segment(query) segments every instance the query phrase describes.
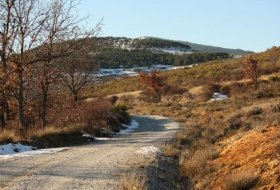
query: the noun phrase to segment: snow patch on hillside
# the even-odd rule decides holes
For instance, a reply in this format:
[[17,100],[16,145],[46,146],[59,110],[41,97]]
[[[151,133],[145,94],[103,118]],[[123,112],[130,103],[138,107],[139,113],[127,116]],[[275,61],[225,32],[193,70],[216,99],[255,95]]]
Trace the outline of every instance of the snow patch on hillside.
[[228,96],[220,93],[219,92],[215,92],[212,97],[208,102],[218,101],[228,99]]

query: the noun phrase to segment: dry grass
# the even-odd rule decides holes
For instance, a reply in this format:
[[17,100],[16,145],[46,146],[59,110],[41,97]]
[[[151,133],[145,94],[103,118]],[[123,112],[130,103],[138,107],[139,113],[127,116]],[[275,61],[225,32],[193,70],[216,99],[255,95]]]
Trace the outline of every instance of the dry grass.
[[[180,164],[181,174],[189,179],[193,182],[195,187],[203,184],[204,189],[217,189],[224,181],[225,176],[232,172],[239,173],[245,173],[250,170],[252,159],[242,166],[244,160],[253,153],[250,149],[230,155],[224,154],[229,162],[219,162],[222,152],[232,143],[236,142],[246,134],[250,134],[257,129],[266,126],[274,126],[280,124],[279,112],[280,96],[280,85],[279,81],[280,61],[272,61],[280,59],[280,48],[272,48],[266,52],[253,55],[259,62],[259,71],[260,77],[258,90],[254,89],[248,80],[244,78],[243,65],[243,59],[238,59],[223,61],[216,61],[203,64],[193,68],[170,71],[162,73],[168,85],[175,86],[186,89],[194,96],[190,98],[183,95],[178,96],[173,95],[163,96],[160,103],[149,103],[140,100],[135,96],[127,98],[126,102],[130,102],[131,108],[131,112],[135,114],[157,114],[173,118],[183,123],[183,130],[177,134],[176,139],[173,144],[168,144],[164,150],[165,156],[179,158]],[[123,80],[110,82],[101,87],[101,91],[110,94],[117,88],[117,93],[139,90],[139,83],[136,77]],[[230,96],[228,100],[209,103],[205,101],[209,99],[215,91],[219,91]],[[238,178],[236,183],[242,184],[242,177],[244,180],[244,184],[250,183],[243,174]],[[268,155],[258,154],[257,158],[260,162],[265,161]],[[236,170],[241,164],[243,169]],[[217,149],[220,152],[219,157],[215,159],[218,155]],[[246,147],[251,143],[246,141]],[[249,153],[245,156],[240,156],[244,153]],[[124,83],[129,85],[122,86]]]
[[182,166],[182,171],[183,175],[191,178],[192,179],[198,176],[202,176],[201,177],[207,174],[211,171],[211,169],[207,162],[207,160],[200,160],[190,159],[192,160],[187,160]]
[[[228,142],[235,142],[246,134],[249,133],[262,126],[271,125],[276,125],[280,124],[279,112],[278,106],[280,99],[277,93],[279,92],[278,88],[279,84],[274,84],[275,88],[273,93],[273,97],[258,98],[255,96],[256,92],[251,88],[249,88],[245,85],[232,83],[228,86],[240,89],[236,92],[232,93],[230,99],[223,101],[219,101],[211,103],[202,102],[197,99],[191,101],[184,104],[175,101],[179,106],[176,107],[162,103],[146,105],[142,103],[138,105],[136,100],[134,105],[139,113],[148,114],[153,110],[153,114],[161,114],[179,120],[185,124],[182,131],[176,135],[176,140],[174,144],[169,144],[165,147],[164,152],[166,156],[176,157],[180,157],[180,168],[182,176],[186,176],[193,182],[195,187],[201,187],[201,183],[207,189],[210,183],[222,177],[219,172],[221,168],[236,167],[238,166],[216,162],[218,154],[217,150],[212,147],[217,147],[220,152],[224,150]],[[260,83],[260,89],[269,89],[265,86],[271,83]],[[210,187],[214,189],[219,185],[214,185]],[[244,169],[244,172],[249,171]]]
[[199,177],[197,176],[202,177],[207,174],[210,173],[212,169],[214,168],[209,165],[209,161],[213,160],[214,159],[218,156],[218,151],[214,148],[210,146],[203,148],[199,149],[194,152],[192,152],[188,150],[183,153],[182,160],[180,161],[182,166],[182,171],[181,169],[182,174],[188,177],[192,178]]
[[31,128],[25,131],[21,131],[17,129],[5,129],[1,130],[0,135],[0,144],[13,143],[18,142],[22,142],[25,144],[29,144],[35,146],[39,148],[50,147],[57,147],[73,145],[82,143],[83,141],[81,128],[77,126],[65,127],[60,128],[60,127],[49,126],[45,128],[38,127],[40,128]]
[[61,128],[53,126],[49,126],[45,128],[37,127],[39,128],[30,128],[25,134],[26,137],[28,138],[37,137],[39,138],[45,136],[49,136],[57,134],[67,133],[68,132],[77,129],[74,127],[67,127],[67,128],[65,127]]
[[257,184],[258,180],[258,175],[254,173],[250,172],[244,172],[242,173],[232,174],[226,177],[225,181],[224,179],[223,189],[228,190],[248,190],[255,186]]
[[144,177],[134,173],[124,175],[121,179],[121,182],[122,190],[147,190],[147,179]]
[[22,137],[16,130],[8,129],[4,129],[0,130],[0,144],[5,144],[7,143],[16,142],[22,139]]
[[164,156],[176,158],[179,156],[180,152],[180,151],[176,145],[174,144],[168,144],[164,146],[163,152]]
[[85,140],[83,139],[82,138],[82,132],[80,127],[78,126],[65,127],[59,128],[60,127],[48,126],[50,127],[28,130],[25,134],[24,139],[28,141],[33,145],[39,148],[52,147],[70,146],[71,145],[81,144]]

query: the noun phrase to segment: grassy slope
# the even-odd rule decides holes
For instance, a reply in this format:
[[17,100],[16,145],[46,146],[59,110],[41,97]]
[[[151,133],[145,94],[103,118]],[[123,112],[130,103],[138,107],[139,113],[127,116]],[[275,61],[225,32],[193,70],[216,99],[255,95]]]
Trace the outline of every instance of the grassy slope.
[[[183,126],[183,131],[178,134],[174,143],[167,145],[165,149],[165,155],[177,158],[180,163],[180,171],[183,179],[189,178],[194,186],[201,189],[240,189],[242,186],[247,188],[252,187],[256,189],[265,188],[278,188],[280,176],[279,172],[280,166],[279,162],[276,160],[280,142],[279,135],[280,117],[279,119],[280,107],[280,85],[279,78],[273,76],[280,76],[280,48],[273,48],[266,52],[253,55],[259,62],[259,70],[262,77],[258,90],[253,89],[244,79],[242,64],[243,59],[238,59],[221,62],[212,62],[189,69],[185,69],[167,72],[163,74],[169,84],[176,85],[187,88],[194,93],[194,100],[184,95],[173,95],[168,97],[164,97],[160,103],[149,103],[141,101],[135,96],[125,97],[121,98],[131,106],[131,113],[144,114],[158,114],[174,118],[182,122]],[[136,78],[128,78],[112,81],[103,86],[98,87],[99,91],[106,95],[117,93],[135,91],[141,88]],[[208,103],[203,97],[208,83],[219,83],[221,87],[227,86],[229,93],[230,99],[224,101]],[[267,151],[267,147],[272,148],[273,151]],[[255,138],[258,141],[252,142]],[[231,177],[231,173],[236,174]],[[91,92],[86,95],[90,96]]]
[[[243,69],[242,65],[245,58],[240,58],[236,59],[221,61],[214,61],[202,64],[193,68],[189,69],[184,69],[174,70],[162,73],[162,74],[166,79],[168,84],[175,85],[173,84],[179,85],[183,87],[190,87],[202,85],[209,82],[213,83],[218,82],[234,81],[243,79],[244,77]],[[123,78],[112,80],[104,84],[101,84],[94,87],[90,87],[86,89],[83,93],[84,97],[110,95],[119,93],[136,91],[141,89],[141,85],[139,83],[138,77],[129,77],[127,78]],[[252,56],[259,61],[259,75],[267,75],[272,73],[276,73],[280,71],[280,61],[278,61],[280,58],[280,48],[273,48],[263,53],[255,54]]]

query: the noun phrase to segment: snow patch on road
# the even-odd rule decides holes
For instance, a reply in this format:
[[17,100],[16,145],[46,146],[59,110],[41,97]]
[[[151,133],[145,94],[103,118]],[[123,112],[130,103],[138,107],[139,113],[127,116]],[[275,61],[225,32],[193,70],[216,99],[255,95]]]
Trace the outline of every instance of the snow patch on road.
[[37,155],[44,154],[50,154],[60,152],[69,149],[68,147],[60,148],[54,148],[44,149],[34,150],[35,148],[31,146],[25,145],[19,144],[21,143],[15,144],[10,143],[5,145],[0,145],[0,159],[4,159],[16,157],[21,157]]
[[94,139],[98,141],[104,141],[109,140],[113,140],[115,138],[105,137],[95,137]]
[[30,151],[34,149],[32,146],[24,145],[23,145],[19,143],[15,144],[11,143],[3,145],[0,145],[0,155],[5,155],[10,154],[23,152]]
[[130,125],[121,124],[124,125],[122,126],[127,128],[123,130],[119,130],[121,131],[116,133],[118,135],[128,134],[132,132],[139,127],[139,123],[137,121],[133,120],[132,120]]
[[159,148],[152,146],[146,146],[148,147],[144,147],[138,150],[137,153],[142,154],[148,155],[149,154],[156,153],[160,152]]
[[88,139],[90,143],[90,141],[100,141],[111,140],[115,138],[105,137],[95,137],[91,135],[86,133],[85,135],[84,133],[82,137]]
[[83,134],[82,137],[87,138],[94,138],[92,135],[88,134]]
[[[132,132],[139,127],[139,123],[137,121],[133,120],[132,120],[130,124],[131,125],[122,124],[122,126],[126,129],[120,130],[120,131],[116,133],[112,133],[111,135],[121,135],[128,134]],[[83,134],[83,138],[89,139],[89,141],[93,140],[94,141],[103,141],[112,140],[116,138],[106,137],[95,137],[91,135],[86,133],[87,134]]]

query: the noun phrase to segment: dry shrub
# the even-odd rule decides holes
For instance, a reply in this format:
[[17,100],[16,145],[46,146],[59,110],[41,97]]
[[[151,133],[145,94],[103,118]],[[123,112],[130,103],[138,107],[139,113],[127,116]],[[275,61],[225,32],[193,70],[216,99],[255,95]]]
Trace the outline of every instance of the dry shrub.
[[127,108],[124,103],[119,103],[113,104],[116,102],[116,98],[111,99],[99,98],[95,98],[88,102],[84,101],[74,102],[70,100],[65,100],[61,102],[57,102],[57,108],[53,107],[50,111],[50,117],[49,121],[55,126],[67,127],[68,126],[77,125],[81,127],[84,132],[90,133],[97,136],[102,136],[107,135],[110,131],[118,132],[122,126],[121,124],[124,123],[128,124],[130,121],[129,116],[127,112]]
[[207,174],[211,171],[210,168],[211,167],[207,164],[207,160],[193,160],[193,159],[185,162],[182,167],[183,172],[182,170],[183,175],[185,175],[192,179],[197,176],[203,176]]
[[119,99],[119,97],[114,95],[115,96],[111,96],[109,99],[109,100],[112,104],[116,104],[116,103]]
[[266,98],[270,98],[274,97],[274,93],[271,91],[266,90],[268,89],[261,89],[257,91],[256,94],[256,98],[259,99]]
[[125,96],[121,96],[119,100],[119,101],[123,102],[130,108],[132,108],[134,103],[136,99],[133,95],[123,95]]
[[122,190],[146,190],[147,188],[147,181],[146,177],[142,176],[139,175],[134,173],[124,175],[121,179],[121,182]]
[[258,175],[251,172],[244,172],[242,173],[232,174],[227,176],[224,181],[223,188],[226,190],[248,190],[255,186],[256,185],[258,181]]
[[280,82],[280,77],[278,76],[272,76],[268,78],[268,81],[271,82]]
[[207,84],[203,86],[201,95],[200,95],[202,100],[206,100],[205,101],[210,99],[213,95],[214,92],[220,92],[220,87],[221,89],[220,85],[211,83]]
[[231,95],[236,95],[243,94],[243,93],[248,91],[248,87],[247,83],[242,83],[234,82],[236,83],[232,83],[230,86],[230,91]]
[[184,160],[182,160],[180,161],[182,166],[182,172],[184,175],[189,177],[193,179],[195,177],[199,176],[203,176],[211,172],[212,171],[212,167],[210,166],[208,162],[211,160],[215,159],[218,155],[219,154],[218,151],[213,147],[209,146],[201,149],[199,149],[193,152],[189,151],[185,151],[182,155]]
[[225,95],[230,95],[230,92],[231,90],[229,85],[223,85],[222,87],[221,85],[220,92]]
[[176,138],[177,143],[181,145],[183,145],[189,147],[196,141],[200,138],[202,137],[202,129],[200,125],[199,124],[197,125],[190,125],[182,126],[187,129],[179,133],[177,133]]
[[30,139],[32,141],[31,143],[35,146],[39,148],[52,147],[57,147],[73,145],[79,144],[85,141],[82,137],[82,132],[80,126],[63,127],[47,126],[49,127],[41,128],[42,127],[34,128],[30,128],[30,129],[26,131],[25,136],[26,139]]
[[121,126],[121,122],[119,120],[117,110],[115,110],[113,105],[111,101],[109,100],[103,99],[99,99],[91,102],[85,103],[84,103],[79,106],[76,111],[79,113],[83,130],[89,133],[96,135],[102,135],[102,133],[105,133],[111,131],[119,131]]
[[242,127],[243,123],[244,123],[242,117],[241,119],[241,115],[237,114],[231,117],[227,120],[228,125],[228,129],[232,130],[236,130]]
[[280,104],[277,104],[272,106],[272,111],[275,112],[280,112]]
[[140,99],[147,102],[160,102],[161,100],[161,94],[159,92],[149,89],[143,89],[141,93],[141,95]]
[[179,86],[178,84],[170,85],[166,84],[165,82],[165,78],[160,75],[159,74],[157,71],[152,71],[151,74],[144,73],[140,73],[139,76],[140,82],[142,85],[142,91],[141,95],[142,100],[150,102],[160,102],[162,96],[178,94],[182,94],[186,92],[186,90],[180,87]]
[[235,114],[226,120],[227,124],[227,126],[228,127],[224,128],[224,135],[230,134],[230,133],[240,129],[245,130],[250,130],[253,126],[253,125],[249,118],[243,117],[245,115],[242,113],[237,113]]
[[15,129],[1,129],[0,132],[0,144],[4,144],[9,143],[16,142],[21,139],[21,137],[18,132],[17,133]]
[[180,152],[178,148],[175,144],[168,144],[164,146],[163,152],[164,156],[169,157],[177,158]]
[[131,123],[130,122],[130,118],[128,113],[128,109],[125,103],[123,102],[117,102],[114,106],[114,111],[117,113],[115,113],[117,117],[117,120],[122,123],[127,124]]
[[263,81],[263,82],[259,84],[259,89],[253,94],[255,95],[257,99],[267,98],[278,97],[280,96],[280,83],[278,82],[272,83],[274,82]]
[[254,107],[252,108],[248,111],[246,115],[248,116],[248,117],[262,114],[264,110],[262,108],[258,107]]
[[162,90],[162,94],[165,95],[172,95],[179,94],[181,95],[185,93],[186,91],[186,90],[182,88],[177,85],[165,85]]
[[80,103],[81,102],[74,102],[73,103],[72,98],[65,98],[65,99],[59,96],[53,96],[55,97],[51,97],[49,102],[51,102],[52,103],[50,107],[49,106],[48,117],[48,123],[53,124],[51,125],[65,127],[73,124],[74,123],[78,123],[80,120],[80,116],[78,112],[77,111],[77,107],[79,107]]
[[143,91],[142,89],[142,94],[143,100],[153,102],[159,102],[161,99],[162,91],[165,85],[163,77],[159,75],[159,73],[155,70],[154,70],[149,74],[143,72],[139,74],[139,78],[140,82],[142,85]]

